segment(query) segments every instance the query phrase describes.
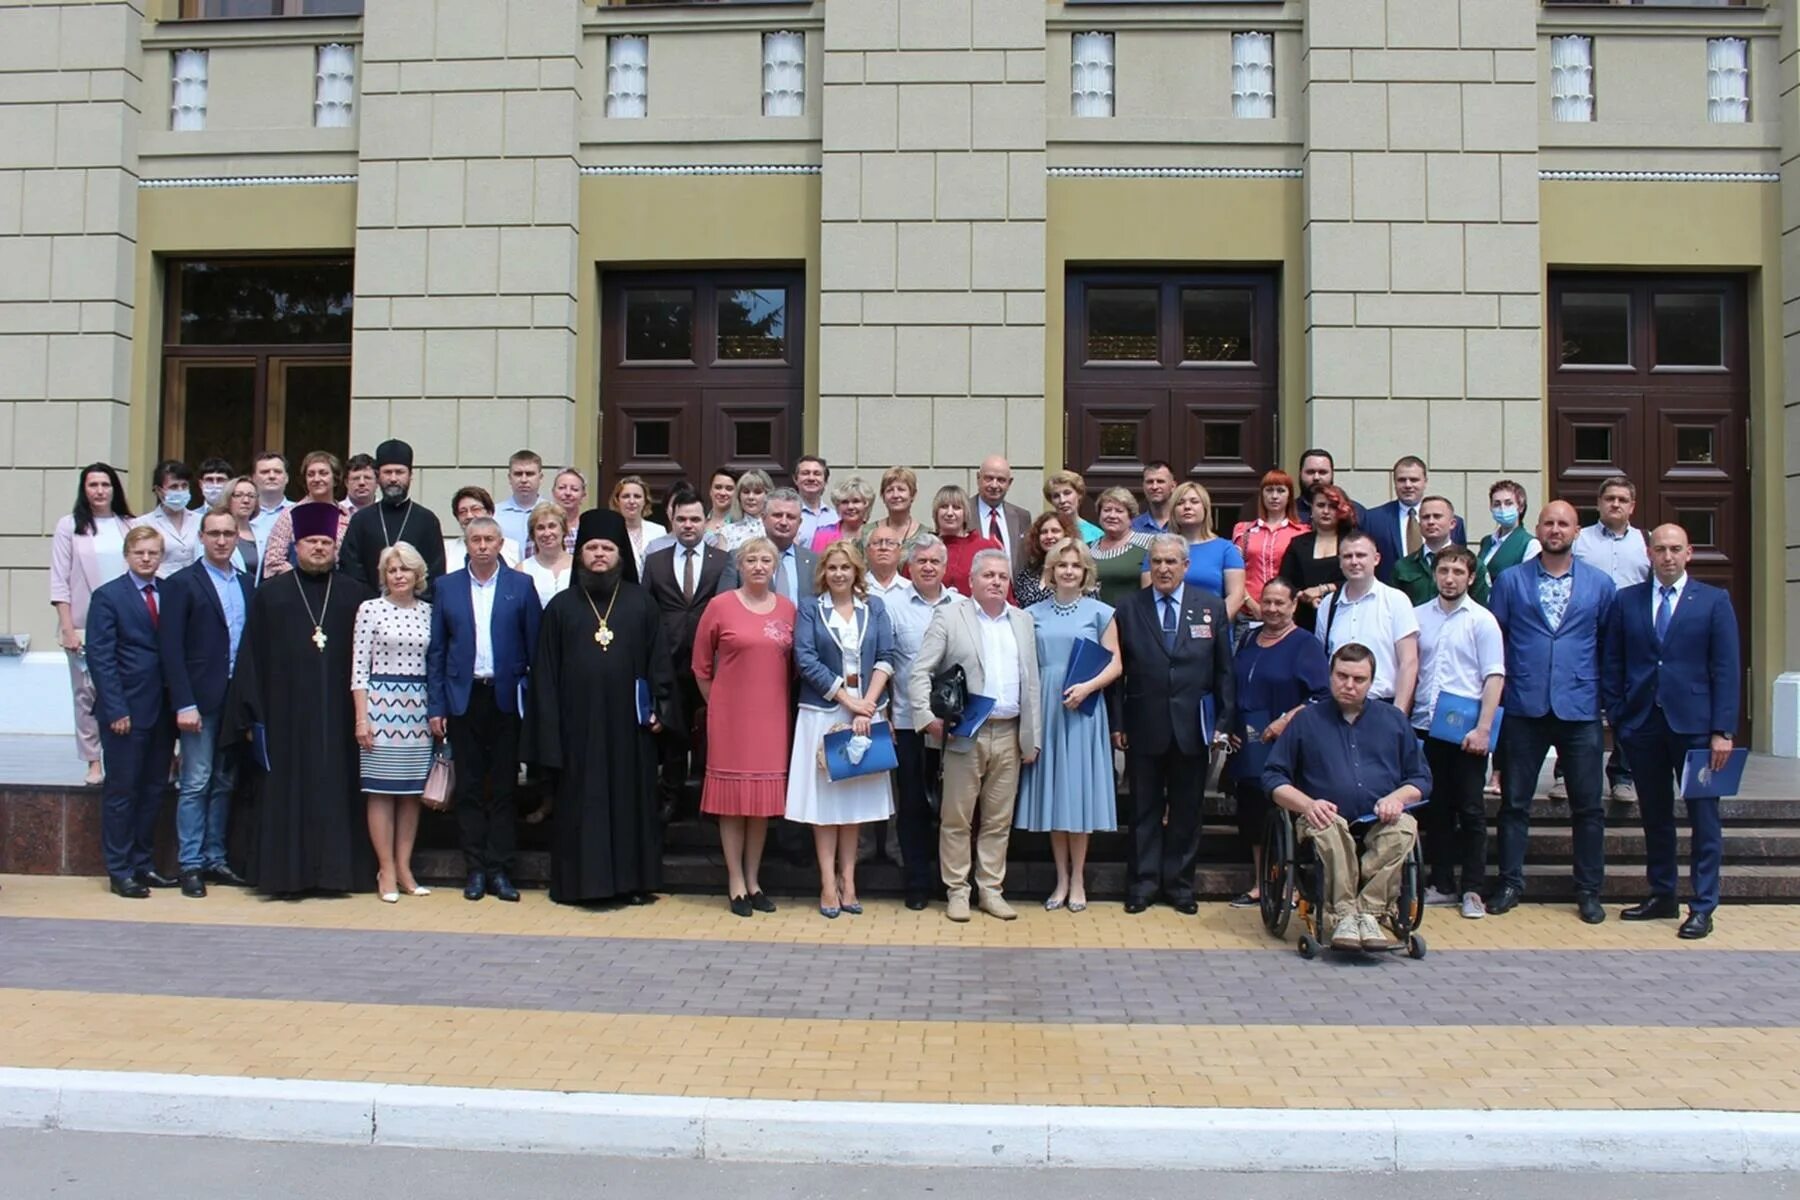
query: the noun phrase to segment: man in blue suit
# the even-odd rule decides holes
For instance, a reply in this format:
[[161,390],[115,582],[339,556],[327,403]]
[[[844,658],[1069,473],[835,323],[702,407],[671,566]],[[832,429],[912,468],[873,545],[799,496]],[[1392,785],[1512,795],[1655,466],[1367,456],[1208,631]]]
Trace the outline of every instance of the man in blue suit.
[[[1650,898],[1621,912],[1624,920],[1667,919],[1678,915],[1674,783],[1690,750],[1709,750],[1712,769],[1722,769],[1731,755],[1740,702],[1740,659],[1737,621],[1728,593],[1686,575],[1692,551],[1684,528],[1667,523],[1652,531],[1649,550],[1654,579],[1621,589],[1605,633],[1602,676],[1607,710],[1636,775],[1645,840]],[[1701,939],[1711,933],[1719,897],[1722,837],[1718,798],[1686,799],[1691,829],[1691,908],[1677,935],[1685,939]]]
[[502,531],[492,518],[478,517],[465,529],[466,567],[441,578],[434,586],[427,664],[429,725],[434,737],[448,737],[456,769],[455,800],[466,872],[465,899],[478,902],[489,892],[504,902],[520,899],[510,878],[516,847],[516,791],[524,684],[537,644],[541,609],[531,577],[500,565]]
[[1498,916],[1516,906],[1523,894],[1530,809],[1545,756],[1553,745],[1565,769],[1574,836],[1574,878],[1580,919],[1594,925],[1606,919],[1599,897],[1604,875],[1603,745],[1599,673],[1603,626],[1614,604],[1615,586],[1605,573],[1574,558],[1571,550],[1580,525],[1574,507],[1555,500],[1543,508],[1536,527],[1542,554],[1495,579],[1489,605],[1506,639],[1505,719],[1500,748],[1503,798],[1498,820],[1500,880],[1486,907],[1489,914]]
[[182,895],[204,898],[208,881],[234,886],[247,886],[227,863],[226,833],[237,770],[238,748],[222,742],[219,735],[250,602],[250,577],[236,568],[237,530],[233,515],[221,509],[206,513],[201,522],[202,559],[166,580],[159,631],[161,662],[181,747],[180,786],[176,820]]
[[127,573],[94,590],[87,625],[87,664],[95,689],[95,712],[102,728],[102,747],[105,770],[102,823],[103,853],[113,893],[127,899],[147,898],[151,887],[175,887],[176,881],[157,873],[153,865],[153,837],[164,789],[167,783],[174,738],[159,656],[160,594],[156,571],[163,557],[163,536],[153,528],[142,526],[131,529],[123,540]]
[[[1396,499],[1368,510],[1365,523],[1358,526],[1373,537],[1380,556],[1375,577],[1381,582],[1392,585],[1395,567],[1409,554],[1416,554],[1425,541],[1425,535],[1420,523],[1420,508],[1427,494],[1428,470],[1424,460],[1408,454],[1397,460],[1392,469],[1392,481]],[[1461,518],[1455,516],[1449,535],[1450,544],[1465,545],[1468,541],[1467,530]]]

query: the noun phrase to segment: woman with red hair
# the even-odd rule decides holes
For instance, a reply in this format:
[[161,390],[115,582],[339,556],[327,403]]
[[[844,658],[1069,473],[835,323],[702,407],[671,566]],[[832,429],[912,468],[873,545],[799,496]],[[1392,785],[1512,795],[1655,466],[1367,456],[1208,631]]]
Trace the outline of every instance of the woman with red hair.
[[1283,557],[1279,575],[1293,586],[1297,604],[1296,623],[1309,632],[1314,630],[1317,607],[1324,597],[1333,594],[1344,581],[1337,556],[1340,538],[1355,528],[1355,511],[1344,492],[1334,485],[1324,485],[1314,492],[1311,504],[1312,528],[1291,541]]
[[1236,523],[1232,533],[1232,540],[1244,557],[1246,597],[1243,613],[1251,620],[1261,620],[1260,601],[1263,584],[1278,574],[1288,546],[1305,531],[1298,523],[1294,480],[1284,471],[1274,468],[1261,477],[1256,519]]

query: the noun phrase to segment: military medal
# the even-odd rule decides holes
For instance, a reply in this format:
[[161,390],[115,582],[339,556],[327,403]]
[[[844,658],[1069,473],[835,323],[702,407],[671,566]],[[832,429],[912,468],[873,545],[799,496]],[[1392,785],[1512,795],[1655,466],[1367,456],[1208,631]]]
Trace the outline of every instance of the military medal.
[[328,610],[333,578],[329,577],[323,604],[317,618],[313,613],[300,582],[300,572],[292,572],[305,610],[309,618],[314,624],[314,630],[310,639],[320,653],[324,652],[328,638],[322,628],[322,622]]

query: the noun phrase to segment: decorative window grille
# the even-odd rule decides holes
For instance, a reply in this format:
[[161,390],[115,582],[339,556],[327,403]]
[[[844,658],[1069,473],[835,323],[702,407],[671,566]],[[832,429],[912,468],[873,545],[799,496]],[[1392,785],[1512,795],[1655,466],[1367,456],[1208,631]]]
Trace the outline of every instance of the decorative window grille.
[[1567,35],[1551,38],[1551,96],[1552,120],[1559,122],[1590,122],[1594,120],[1594,91],[1593,38],[1585,35]]
[[1232,35],[1233,64],[1232,71],[1232,98],[1233,116],[1243,118],[1272,118],[1275,114],[1273,35],[1265,32],[1239,32]]
[[639,35],[616,35],[608,38],[606,116],[610,118],[643,118],[647,110],[648,37]]
[[803,115],[805,107],[805,34],[796,32],[780,31],[763,34],[763,115],[785,117]]
[[1748,63],[1748,41],[1742,38],[1721,37],[1707,39],[1708,120],[1713,123],[1745,123],[1749,118]]
[[320,127],[349,127],[353,122],[355,56],[353,47],[341,44],[329,44],[318,47],[315,101],[315,126]]
[[1114,34],[1105,32],[1087,32],[1073,34],[1071,72],[1072,112],[1075,117],[1111,117],[1114,113],[1115,47]]
[[208,53],[204,50],[180,50],[173,55],[171,118],[171,129],[177,131],[199,131],[205,128],[208,80]]

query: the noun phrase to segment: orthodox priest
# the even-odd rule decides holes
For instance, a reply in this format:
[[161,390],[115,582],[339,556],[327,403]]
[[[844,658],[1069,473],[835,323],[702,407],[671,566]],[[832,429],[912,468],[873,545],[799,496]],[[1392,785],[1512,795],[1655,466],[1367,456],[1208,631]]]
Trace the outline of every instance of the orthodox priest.
[[345,532],[339,569],[361,584],[378,589],[377,568],[382,552],[402,540],[413,546],[427,565],[427,585],[445,574],[444,542],[439,519],[432,511],[409,497],[414,452],[407,442],[391,438],[378,446],[375,457],[380,500],[354,513]]
[[[544,611],[532,670],[526,758],[556,775],[552,823],[550,897],[558,903],[577,904],[619,899],[635,904],[649,903],[661,882],[662,829],[657,814],[658,751],[654,735],[675,719],[673,672],[658,608],[639,584],[624,517],[610,509],[584,512],[577,529],[577,583],[553,598]],[[647,689],[650,710],[640,723],[638,700],[641,680]]]
[[261,893],[291,895],[312,890],[342,892],[370,890],[374,882],[373,854],[367,836],[350,686],[354,624],[358,608],[372,592],[335,568],[339,511],[334,504],[309,501],[291,509],[299,569],[269,581],[254,592],[231,691],[229,737],[249,738],[249,758],[264,770],[247,860],[249,882]]

